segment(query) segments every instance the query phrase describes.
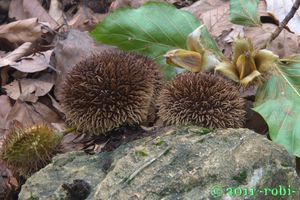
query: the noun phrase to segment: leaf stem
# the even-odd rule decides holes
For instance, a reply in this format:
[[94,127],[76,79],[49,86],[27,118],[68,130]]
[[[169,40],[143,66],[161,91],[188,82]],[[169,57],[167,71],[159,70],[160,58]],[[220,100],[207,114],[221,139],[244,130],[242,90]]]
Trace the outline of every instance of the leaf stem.
[[62,132],[62,136],[63,134],[64,136],[68,134],[77,130],[77,127],[70,127],[72,128],[68,128]]
[[289,12],[282,21],[276,29],[272,34],[265,44],[264,44],[262,48],[266,48],[275,38],[277,38],[279,34],[280,34],[283,29],[294,16],[296,12],[299,8],[300,4],[300,0],[296,0],[293,5],[290,11]]

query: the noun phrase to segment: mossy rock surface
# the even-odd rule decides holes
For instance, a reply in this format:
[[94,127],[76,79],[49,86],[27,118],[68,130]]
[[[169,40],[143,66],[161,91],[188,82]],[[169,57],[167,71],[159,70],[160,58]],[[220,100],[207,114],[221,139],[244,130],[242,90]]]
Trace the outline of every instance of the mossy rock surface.
[[[18,199],[29,199],[33,197],[40,199],[70,199],[62,186],[65,183],[71,183],[77,179],[84,180],[92,187],[87,199],[106,200],[110,199],[115,200],[141,199],[148,200],[165,199],[163,200],[184,199],[190,200],[209,199],[300,199],[300,180],[296,175],[294,158],[289,155],[284,149],[256,133],[247,129],[226,129],[209,132],[198,127],[188,127],[178,128],[170,127],[159,130],[163,133],[156,137],[148,137],[131,142],[121,146],[112,152],[107,152],[95,155],[88,155],[82,152],[72,152],[56,156],[50,164],[29,178],[22,189]],[[286,193],[284,197],[279,194],[280,187],[286,187],[286,190],[290,189],[291,194]],[[222,195],[212,195],[212,188],[222,188]],[[238,188],[232,196],[226,194],[226,188]],[[238,196],[240,187],[243,191],[242,196]],[[273,197],[277,187],[278,192],[277,197]],[[245,190],[248,190],[248,195],[245,195]],[[256,195],[252,195],[254,190]]]

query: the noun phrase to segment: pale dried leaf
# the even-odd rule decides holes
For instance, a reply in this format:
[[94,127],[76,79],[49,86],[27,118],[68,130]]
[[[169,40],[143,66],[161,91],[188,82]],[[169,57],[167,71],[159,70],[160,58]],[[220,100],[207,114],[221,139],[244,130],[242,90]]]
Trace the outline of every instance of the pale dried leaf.
[[52,105],[56,110],[62,113],[64,113],[64,112],[61,106],[56,100],[57,99],[53,98],[49,93],[48,96],[51,100],[52,104]]
[[26,127],[29,126],[36,124],[44,123],[46,122],[42,119],[41,118],[38,113],[35,112],[32,106],[24,102],[22,102],[18,100],[14,105],[11,110],[6,119],[7,121],[7,128],[9,127],[12,122],[16,120]]
[[0,51],[0,58],[2,58],[6,56],[6,52],[1,50]]
[[74,142],[74,140],[78,138],[78,134],[74,133],[70,133],[63,137],[63,138],[61,142],[62,151],[65,152],[82,150],[84,148],[84,144],[77,142],[79,143]]
[[227,43],[231,43],[236,39],[234,38],[240,37],[244,37],[245,35],[244,30],[244,26],[238,25],[233,24],[232,26],[232,30],[230,32],[224,39],[225,42]]
[[50,124],[53,123],[62,123],[63,121],[60,116],[56,113],[52,107],[51,108],[42,103],[38,102],[34,103],[33,102],[32,107],[33,107],[35,112],[45,121]]
[[22,5],[23,4],[23,0],[11,0],[11,2],[9,8],[9,13],[8,11],[9,18],[13,18],[16,20],[22,20],[27,18],[27,16],[24,11],[24,9]]
[[[217,41],[220,48],[223,52],[226,57],[231,57],[231,50],[232,46],[231,44],[237,36],[243,37],[246,35],[244,29],[246,28],[243,26],[232,24],[229,20],[230,16],[230,6],[229,1],[216,0],[212,1],[205,0],[199,1],[195,3],[191,6],[183,9],[190,11],[202,21],[208,28],[211,34]],[[261,15],[265,15],[266,6],[262,0],[259,5],[259,10]],[[261,36],[256,35],[257,39]]]
[[41,24],[39,23],[37,18],[31,18],[29,19],[21,20],[0,26],[0,38],[4,38],[8,40],[9,42],[14,43],[21,44],[25,42],[31,42],[35,41],[39,38],[40,38],[42,33],[41,30]]
[[2,163],[0,163],[0,195],[1,199],[7,200],[9,199],[13,199],[13,195],[17,193],[17,190],[19,186],[18,182],[9,168],[7,168],[7,166]]
[[[217,38],[221,36],[227,40],[224,42],[228,43],[232,43],[232,38],[234,38],[239,35],[243,37],[243,27],[241,26],[232,24],[229,20],[230,10],[230,6],[229,2],[225,2],[221,0],[217,0],[211,1],[206,0],[202,1],[199,1],[195,3],[191,6],[183,9],[188,11],[201,20],[203,24],[205,24],[208,29],[208,30],[213,37]],[[222,35],[225,32],[228,34],[227,36]]]
[[24,10],[28,17],[36,17],[42,22],[47,22],[50,24],[51,28],[55,29],[58,25],[58,24],[45,10],[41,5],[38,0],[23,0],[23,6]]
[[11,105],[9,97],[5,95],[1,95],[0,98],[0,125],[2,125],[1,123],[3,122],[6,117],[7,114],[9,113],[12,106]]
[[266,16],[275,17],[272,15],[270,16],[270,13],[267,12],[267,6],[265,1],[260,1],[259,3],[259,7],[258,7],[260,15],[261,16]]
[[60,25],[64,24],[64,18],[65,18],[62,8],[62,3],[60,1],[56,0],[51,0],[49,12],[49,15]]
[[[279,57],[288,57],[300,53],[300,40],[298,36],[287,31],[288,30],[283,30],[281,34],[274,40],[272,42],[268,47],[269,50],[273,51],[274,54],[279,55]],[[263,24],[261,28],[259,27],[245,28],[245,36],[249,38],[253,41],[255,48],[261,48],[277,27],[278,26],[276,26],[272,24]]]
[[[137,8],[149,1],[150,1],[152,0],[150,0],[116,0],[111,3],[110,10],[112,11],[125,7],[130,7]],[[168,2],[168,0],[153,0],[152,1],[159,2]]]
[[57,133],[61,133],[65,131],[67,128],[67,126],[65,122],[61,122],[63,123],[51,123],[52,127],[56,130]]
[[1,85],[1,86],[7,84],[8,82],[9,74],[8,76],[8,71],[9,67],[2,67],[0,71]]
[[11,74],[10,72],[10,76],[14,78],[15,79],[19,79],[26,78],[28,74],[29,73],[25,73],[20,71],[15,70],[15,72],[14,70]]
[[9,97],[5,95],[1,95],[0,98],[0,139],[4,134],[5,129],[6,131],[6,118],[12,107],[12,105],[11,105]]
[[213,37],[217,40],[219,48],[223,53],[224,55],[229,56],[231,55],[231,45],[232,39],[238,35],[242,36],[244,35],[242,26],[232,24],[229,20],[230,10],[230,6],[229,1],[225,2],[221,0],[217,0],[211,1],[206,0],[202,1],[198,1],[191,6],[183,9],[189,11],[198,18],[207,26],[208,30]]
[[6,121],[7,119],[7,126],[8,128],[12,122],[17,121],[21,123],[24,127],[26,127],[38,124],[45,123],[50,125],[52,123],[61,123],[62,121],[61,117],[55,112],[47,106],[39,102],[28,104],[28,103],[17,100],[13,107],[7,116]]
[[[273,15],[280,21],[282,21],[289,12],[291,9],[295,0],[266,0],[267,6],[267,11]],[[295,34],[300,35],[300,11],[298,8],[298,10],[294,16],[288,23],[287,25],[291,31],[293,31]]]
[[31,47],[32,43],[30,42],[26,42],[24,43],[16,49],[10,53],[6,56],[0,59],[0,68],[4,66],[16,64],[16,61],[20,59],[22,57],[30,53],[31,51]]
[[17,20],[22,20],[28,18],[33,18],[33,17],[37,18],[41,22],[47,22],[50,24],[51,28],[55,29],[58,25],[58,24],[47,12],[41,5],[38,0],[13,0],[12,4],[11,4],[9,12],[9,16],[10,18],[14,18]]
[[207,27],[212,36],[217,37],[221,35],[223,31],[226,31],[232,29],[233,24],[229,21],[230,7],[229,2],[226,3],[213,9],[203,13],[200,18],[201,20]]
[[[3,86],[3,88],[5,88],[8,95],[10,97],[15,100],[20,99],[24,101],[32,102],[36,102],[37,101],[39,96],[43,96],[47,94],[52,88],[54,84],[54,80],[53,75],[49,74],[46,74],[37,79],[26,79],[16,80],[11,83],[7,85]],[[22,93],[20,93],[19,84],[21,85]]]
[[90,31],[94,29],[96,25],[104,19],[107,15],[108,14],[101,14],[95,13],[90,9],[81,5],[82,6],[79,6],[78,10],[74,16],[68,23],[68,25],[74,29],[77,29],[83,31]]
[[183,8],[181,9],[188,11],[193,14],[193,15],[199,19],[200,19],[202,14],[218,7],[225,4],[228,4],[228,2],[224,2],[223,0],[200,0],[202,1],[198,1],[191,5],[191,6]]
[[32,73],[44,70],[48,68],[49,67],[50,57],[53,51],[54,50],[49,50],[45,52],[41,52],[37,54],[26,57],[23,57],[20,62],[15,63],[10,65],[12,67],[22,72],[28,73]]

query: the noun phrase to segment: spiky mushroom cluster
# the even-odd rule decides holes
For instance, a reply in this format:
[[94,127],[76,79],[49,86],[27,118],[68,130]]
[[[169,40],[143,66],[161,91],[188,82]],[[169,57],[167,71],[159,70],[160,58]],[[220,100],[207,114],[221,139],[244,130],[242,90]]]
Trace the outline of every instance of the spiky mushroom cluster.
[[27,176],[43,167],[50,162],[60,142],[60,138],[51,128],[46,125],[36,125],[29,128],[17,127],[13,127],[11,131],[5,139],[1,151],[1,159],[15,172],[19,175],[27,177]]
[[219,76],[201,73],[195,73],[189,72],[177,76],[161,90],[160,96],[158,98],[159,110],[158,114],[162,120],[168,124],[177,125],[197,125],[208,128],[237,128],[243,126],[245,119],[245,104],[243,100],[239,95],[237,88],[232,84]]
[[146,121],[149,112],[153,103],[155,95],[160,85],[160,81],[162,77],[157,65],[150,59],[141,55],[122,52],[114,50],[95,54],[83,60],[76,65],[68,75],[61,91],[61,104],[65,113],[67,121],[70,126],[75,126],[81,132],[97,135],[104,134],[125,124],[130,125],[138,124]]

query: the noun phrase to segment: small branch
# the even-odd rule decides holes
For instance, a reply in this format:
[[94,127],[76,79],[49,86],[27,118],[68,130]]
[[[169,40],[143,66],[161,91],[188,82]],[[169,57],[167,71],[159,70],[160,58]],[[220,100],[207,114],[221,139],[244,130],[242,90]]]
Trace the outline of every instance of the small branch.
[[134,177],[144,169],[155,161],[166,153],[170,150],[170,147],[167,147],[164,151],[160,153],[157,157],[151,158],[145,163],[130,175],[125,181],[125,183],[129,183]]
[[272,34],[269,40],[264,44],[263,48],[266,48],[281,32],[288,23],[294,16],[296,12],[299,8],[300,4],[300,0],[296,0],[293,5],[291,9],[288,14],[287,14],[283,20],[279,25],[277,28]]
[[17,78],[18,84],[20,95],[22,95],[22,88],[21,81],[22,80],[18,79]]

